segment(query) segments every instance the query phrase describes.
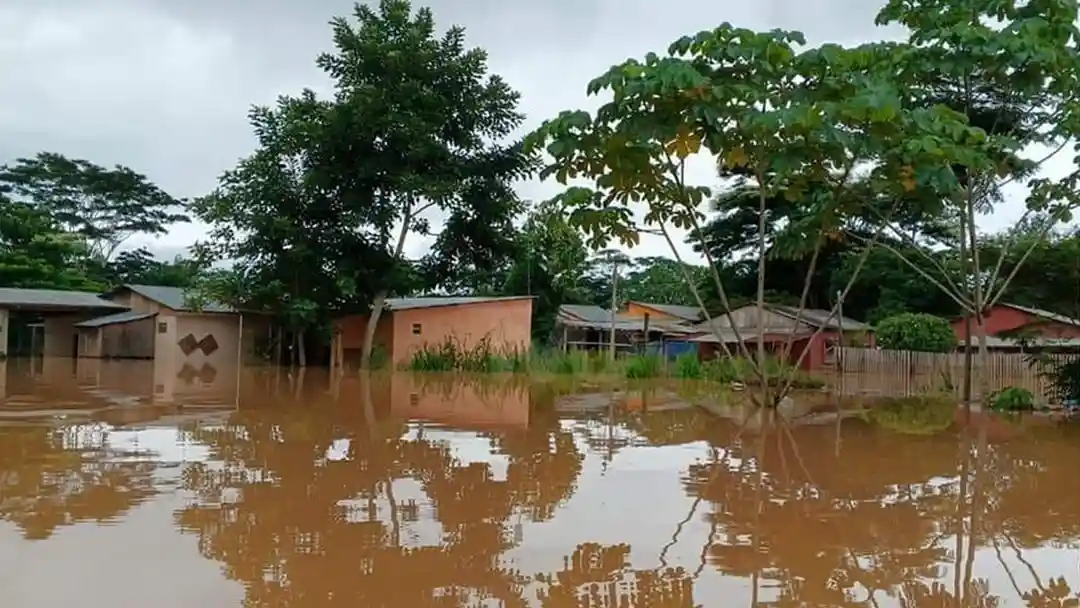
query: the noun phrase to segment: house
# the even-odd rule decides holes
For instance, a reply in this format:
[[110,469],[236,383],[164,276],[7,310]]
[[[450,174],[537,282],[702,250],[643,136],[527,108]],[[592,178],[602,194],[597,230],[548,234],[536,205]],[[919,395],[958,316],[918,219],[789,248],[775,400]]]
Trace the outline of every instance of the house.
[[624,315],[632,317],[643,317],[648,316],[651,320],[678,323],[697,323],[705,320],[705,316],[701,308],[694,306],[658,304],[634,301],[628,301]]
[[[648,344],[650,348],[662,344],[666,353],[671,356],[679,354],[676,344],[679,337],[691,333],[690,324],[686,319],[690,317],[686,310],[673,314],[659,309],[660,305],[644,304],[635,302],[628,305],[627,310],[617,312],[613,318],[611,312],[598,306],[577,304],[560,306],[556,320],[556,331],[564,350],[604,350],[609,348],[612,330],[615,334],[616,350],[623,352],[634,352]],[[672,307],[677,309],[690,309],[688,307]]]
[[[1020,336],[1039,346],[1073,346],[1080,345],[1080,319],[1073,318],[1044,310],[1012,304],[1002,303],[989,309],[984,317],[985,329],[990,349],[1013,350],[1021,348]],[[952,328],[960,345],[967,344],[966,323],[965,317],[952,322]],[[978,341],[976,329],[972,320],[972,344],[976,345]]]
[[0,359],[9,355],[23,356],[75,357],[77,350],[75,323],[96,316],[126,310],[125,306],[102,298],[99,294],[89,292],[40,289],[0,288]]
[[[483,344],[494,352],[528,351],[531,347],[532,312],[533,296],[513,296],[509,297],[428,297],[387,299],[376,328],[374,344],[395,365],[408,362],[420,350],[454,341],[460,350],[471,351]],[[333,354],[338,366],[348,359],[359,359],[367,329],[368,315],[351,315],[335,320]]]
[[[866,346],[873,346],[872,329],[866,324],[852,319],[840,317],[827,310],[807,309],[800,311],[794,307],[767,304],[763,310],[764,315],[762,336],[767,354],[784,358],[793,363],[802,358],[802,367],[806,369],[819,369],[827,364],[830,347],[841,342],[851,342],[865,336]],[[713,331],[708,321],[694,325],[696,335],[688,339],[700,343],[699,352],[701,358],[705,360],[717,357],[723,352],[721,340],[733,354],[738,350],[738,342],[741,337],[751,352],[755,352],[759,334],[758,309],[756,305],[749,305],[731,311],[730,315],[719,315],[712,320],[720,334],[719,339]],[[790,351],[781,353],[790,338]]]

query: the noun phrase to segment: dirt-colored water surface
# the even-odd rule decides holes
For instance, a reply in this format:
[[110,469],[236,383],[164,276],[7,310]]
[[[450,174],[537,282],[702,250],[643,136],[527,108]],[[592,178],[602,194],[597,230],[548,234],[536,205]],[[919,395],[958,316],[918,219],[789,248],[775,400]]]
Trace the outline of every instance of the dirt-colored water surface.
[[[787,422],[760,420],[741,431],[728,402],[710,412],[689,405],[679,387],[648,387],[615,392],[521,379],[426,377],[398,374],[333,381],[324,373],[265,369],[180,371],[175,379],[147,363],[0,360],[0,605],[4,608],[339,607],[725,607],[729,606],[1040,607],[1078,606],[1080,596],[1080,425],[1054,420],[957,415],[951,423],[856,416],[792,415]],[[821,401],[822,396],[797,395],[795,401]]]

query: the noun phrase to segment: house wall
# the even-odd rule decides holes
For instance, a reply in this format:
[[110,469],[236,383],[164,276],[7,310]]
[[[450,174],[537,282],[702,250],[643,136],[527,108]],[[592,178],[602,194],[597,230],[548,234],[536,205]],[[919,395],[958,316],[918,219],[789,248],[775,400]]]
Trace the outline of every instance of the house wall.
[[237,349],[240,333],[240,316],[235,314],[178,313],[171,315],[159,314],[155,322],[154,401],[194,403],[208,402],[219,403],[233,398],[239,366]]
[[177,312],[143,296],[129,290],[123,290],[109,297],[110,301],[129,307],[132,311],[146,313],[161,313],[176,314]]
[[44,341],[42,354],[47,357],[74,357],[76,352],[77,329],[73,326],[77,323],[87,319],[90,315],[82,314],[64,314],[44,318],[43,323],[44,327],[43,336]]
[[[362,348],[368,321],[368,315],[352,315],[335,320],[337,336],[341,343],[345,358],[349,363],[354,364],[358,362]],[[383,351],[393,361],[394,343],[394,313],[384,310],[380,316],[374,339],[374,345]]]
[[[1000,333],[1015,330],[1027,325],[1036,324],[1032,329],[1037,330],[1039,337],[1056,339],[1069,338],[1080,338],[1080,327],[1060,323],[1048,322],[1022,311],[1005,306],[994,306],[984,318],[987,336],[994,336]],[[952,322],[953,331],[959,341],[964,341],[968,338],[965,329],[965,323],[962,319]],[[974,334],[977,330],[972,322],[972,330]]]
[[155,338],[156,318],[151,318],[108,325],[99,328],[99,356],[109,358],[152,359],[155,354]]
[[[465,350],[476,348],[486,338],[494,351],[527,351],[531,346],[532,298],[523,298],[453,306],[445,306],[396,311],[393,316],[394,333],[392,359],[396,363],[406,362],[427,344],[439,344],[452,337]],[[419,333],[414,331],[418,325]]]
[[683,321],[681,318],[675,317],[654,309],[646,307],[634,302],[628,303],[626,311],[622,313],[623,315],[638,318],[644,317],[647,314],[651,320],[666,321]]
[[[731,311],[731,316],[720,314],[714,318],[719,327],[733,327],[754,329],[758,328],[758,310],[756,306],[745,306]],[[811,333],[816,329],[805,323],[796,323],[796,320],[769,310],[764,310],[764,326],[772,333],[785,333],[793,331],[800,333]]]
[[101,327],[95,327],[91,328],[78,328],[79,342],[78,358],[98,358],[102,356],[101,351],[102,346],[101,337]]

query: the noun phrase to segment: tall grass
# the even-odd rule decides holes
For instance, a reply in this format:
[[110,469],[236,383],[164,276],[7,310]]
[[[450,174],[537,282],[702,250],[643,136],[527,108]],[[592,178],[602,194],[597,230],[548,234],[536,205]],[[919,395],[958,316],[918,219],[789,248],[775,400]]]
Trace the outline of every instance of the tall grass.
[[[752,362],[739,358],[723,359],[701,362],[695,354],[683,354],[672,363],[657,355],[633,355],[612,360],[606,351],[578,351],[564,352],[556,350],[527,352],[514,350],[504,351],[492,348],[491,341],[484,338],[471,347],[451,336],[439,343],[426,345],[415,353],[404,367],[410,371],[423,372],[520,373],[563,376],[588,376],[642,380],[656,378],[672,378],[753,385],[757,381]],[[794,388],[821,388],[825,383],[821,378],[800,370],[795,370]],[[789,370],[789,366],[777,360],[767,360],[764,367],[770,378],[780,379]]]

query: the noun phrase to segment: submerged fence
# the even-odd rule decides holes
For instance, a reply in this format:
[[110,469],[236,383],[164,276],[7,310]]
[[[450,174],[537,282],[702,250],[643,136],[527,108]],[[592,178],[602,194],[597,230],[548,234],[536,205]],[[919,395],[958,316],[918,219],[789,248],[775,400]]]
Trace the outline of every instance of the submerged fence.
[[[934,353],[881,350],[862,348],[843,348],[836,351],[832,358],[833,383],[846,393],[860,393],[898,396],[935,391],[951,391],[958,396],[962,393],[965,364],[965,353]],[[984,373],[988,388],[992,391],[1011,386],[1026,388],[1036,395],[1048,396],[1051,388],[1049,381],[1040,374],[1040,368],[1033,364],[1032,354],[992,352],[987,355]],[[1066,362],[1080,358],[1080,354],[1044,354],[1039,356],[1054,362]],[[972,357],[973,370],[979,370],[980,357],[976,352]],[[973,382],[973,396],[978,396],[979,386]]]

